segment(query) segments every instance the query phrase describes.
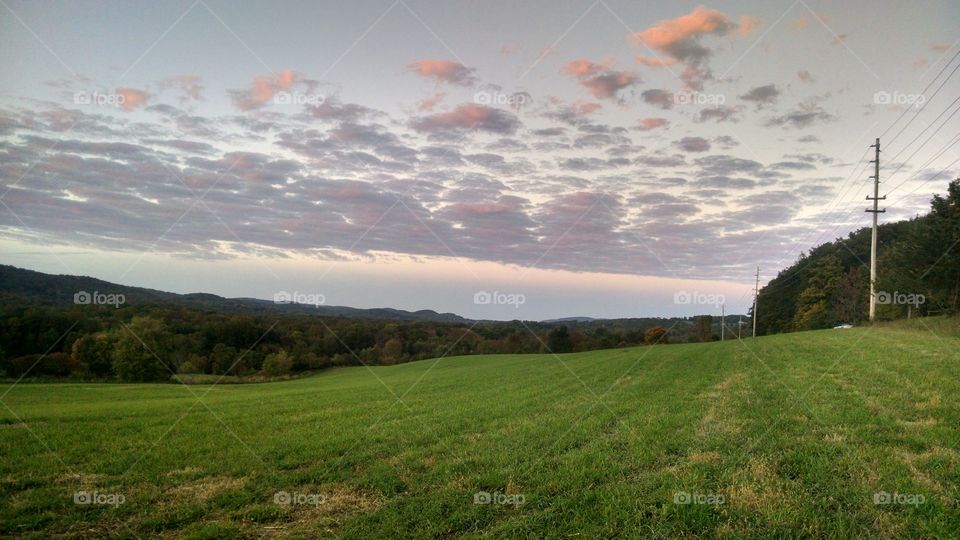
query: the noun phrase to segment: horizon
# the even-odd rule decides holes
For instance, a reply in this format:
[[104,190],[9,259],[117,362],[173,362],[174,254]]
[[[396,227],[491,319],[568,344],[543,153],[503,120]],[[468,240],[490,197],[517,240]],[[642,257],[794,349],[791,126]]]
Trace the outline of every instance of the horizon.
[[[0,23],[5,47],[0,84],[0,135],[4,149],[0,244],[10,265],[174,292],[269,299],[283,290],[323,296],[329,305],[451,312],[475,320],[664,317],[749,310],[758,266],[761,286],[811,248],[866,226],[869,144],[882,134],[881,177],[888,222],[926,212],[930,197],[957,175],[957,121],[946,106],[960,88],[950,69],[958,51],[960,12],[948,2],[872,6],[868,17],[854,6],[802,1],[788,6],[727,2],[642,6],[616,1],[578,4],[478,2],[447,6],[401,1],[365,6],[199,2],[104,5],[55,4],[5,3]],[[890,131],[901,117],[910,124]]]

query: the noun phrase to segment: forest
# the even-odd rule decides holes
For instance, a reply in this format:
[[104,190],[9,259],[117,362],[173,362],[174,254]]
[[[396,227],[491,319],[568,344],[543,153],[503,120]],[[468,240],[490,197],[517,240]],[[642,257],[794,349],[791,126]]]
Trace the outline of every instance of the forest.
[[43,303],[6,293],[0,313],[0,376],[89,380],[164,381],[175,375],[205,374],[238,377],[281,377],[347,365],[388,365],[436,357],[477,354],[562,353],[682,341],[705,341],[715,339],[720,325],[710,317],[667,319],[622,319],[607,321],[548,323],[525,321],[486,321],[458,322],[393,320],[314,316],[297,313],[241,313],[156,302],[128,303],[120,306]]

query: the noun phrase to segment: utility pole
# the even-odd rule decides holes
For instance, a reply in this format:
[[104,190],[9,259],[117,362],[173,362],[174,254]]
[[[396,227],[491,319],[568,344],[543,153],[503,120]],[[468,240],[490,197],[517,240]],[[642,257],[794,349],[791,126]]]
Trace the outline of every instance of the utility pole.
[[759,266],[757,268],[755,286],[755,293],[753,309],[752,313],[753,317],[753,330],[752,337],[756,337],[757,308],[758,298],[759,274],[760,269]]
[[725,305],[721,303],[721,341],[724,341],[725,331],[724,316],[725,318]]
[[740,340],[741,336],[742,326],[743,322],[742,319],[742,315],[740,315],[738,321],[738,326],[737,339]]
[[887,196],[879,197],[880,139],[876,137],[875,144],[869,147],[875,148],[875,160],[871,161],[875,166],[875,174],[871,177],[874,181],[873,197],[867,196],[866,200],[873,200],[873,209],[867,208],[866,212],[873,213],[872,220],[871,255],[870,266],[870,289],[869,322],[875,321],[876,303],[876,293],[875,289],[876,283],[877,249],[878,221],[878,214],[886,211],[886,209],[878,210],[878,204],[879,200],[885,200]]

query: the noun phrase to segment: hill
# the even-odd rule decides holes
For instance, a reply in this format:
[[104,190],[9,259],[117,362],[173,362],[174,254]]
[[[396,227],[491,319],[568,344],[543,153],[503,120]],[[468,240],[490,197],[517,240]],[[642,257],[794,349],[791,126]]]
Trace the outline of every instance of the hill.
[[56,306],[68,306],[74,304],[74,295],[81,291],[122,294],[127,302],[143,304],[148,303],[224,312],[256,314],[300,314],[317,316],[382,320],[449,322],[469,322],[467,319],[452,313],[440,313],[430,310],[408,311],[389,308],[372,308],[368,309],[348,307],[289,303],[277,303],[273,301],[249,298],[227,298],[207,293],[180,294],[145,288],[121,285],[86,276],[54,275],[0,264],[0,298],[9,298]]
[[[919,315],[954,314],[960,310],[960,178],[950,183],[946,196],[933,196],[930,213],[908,220],[883,224],[878,227],[877,317],[883,321]],[[796,263],[783,270],[760,291],[758,297],[758,334],[762,334],[832,327],[841,323],[859,323],[867,318],[869,300],[871,228],[862,228],[845,238],[823,244],[800,256]]]
[[832,538],[956,538],[960,532],[960,451],[960,382],[955,375],[960,332],[956,319],[917,319],[906,325],[796,333],[719,343],[670,345],[561,355],[503,355],[444,358],[393,366],[344,368],[289,382],[233,386],[25,384],[0,388],[6,408],[0,409],[0,478],[0,535],[25,537],[129,535],[139,537],[239,538],[290,537],[394,538],[398,537],[549,538],[807,537]]

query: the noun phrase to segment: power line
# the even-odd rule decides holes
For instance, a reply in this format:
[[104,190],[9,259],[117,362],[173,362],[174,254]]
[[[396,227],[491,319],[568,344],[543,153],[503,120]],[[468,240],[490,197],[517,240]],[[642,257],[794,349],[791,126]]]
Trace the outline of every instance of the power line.
[[[890,158],[890,162],[895,162],[898,157],[915,142],[929,129],[952,107],[960,100],[960,95],[955,100],[942,111],[935,119],[928,123],[926,127],[917,134],[917,136],[901,149],[894,157]],[[943,123],[946,124],[956,111]]]
[[[942,67],[940,71],[920,93],[923,96],[946,69],[960,54],[960,49],[958,49],[957,53]],[[881,133],[880,137],[883,138],[889,131],[908,112],[909,112],[909,108],[906,108],[896,120],[885,130]],[[891,142],[896,139],[896,136],[889,141]],[[956,71],[956,68],[953,70]],[[957,65],[960,66],[960,64]]]
[[[915,156],[917,152],[925,146],[949,121],[953,116],[960,112],[960,108],[957,108],[946,120],[943,124],[939,127],[905,160],[898,167],[890,176],[892,177],[900,171],[907,162]],[[923,165],[916,170],[920,170],[942,154],[950,145],[944,148],[935,156],[929,160]],[[895,187],[894,189],[898,188],[913,176],[913,174]]]
[[899,202],[903,200],[908,196],[915,192],[921,187],[934,179],[938,177],[942,174],[948,169],[952,167],[959,162],[960,162],[960,158],[958,158],[942,169],[937,174],[926,180],[922,183],[896,201]]
[[[915,177],[925,168],[938,158],[950,148],[954,146],[958,143],[960,143],[960,134],[957,134],[952,141],[947,143],[938,153],[929,159],[922,165],[915,170],[911,175],[906,178],[891,190],[887,193],[889,194],[898,189]],[[920,184],[922,185],[931,180],[929,179]]]

